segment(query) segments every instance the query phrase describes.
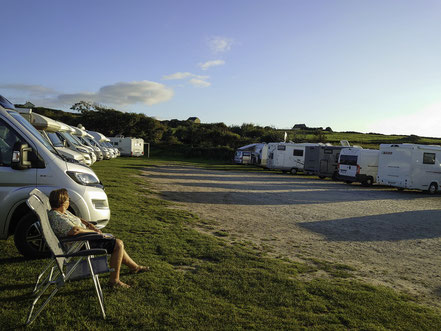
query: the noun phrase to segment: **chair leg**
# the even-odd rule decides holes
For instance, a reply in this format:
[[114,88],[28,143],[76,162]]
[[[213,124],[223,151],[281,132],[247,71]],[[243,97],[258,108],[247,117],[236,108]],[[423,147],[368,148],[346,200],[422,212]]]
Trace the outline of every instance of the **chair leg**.
[[102,314],[104,319],[106,319],[106,315],[104,306],[103,297],[101,286],[98,278],[98,274],[95,274],[94,270],[93,269],[91,258],[92,257],[88,256],[87,259],[91,274],[94,284],[99,303]]
[[32,314],[34,310],[34,309],[37,302],[50,284],[49,282],[45,287],[43,291],[35,298],[31,306],[31,308],[26,322],[25,325],[27,325],[31,324],[46,306],[55,294],[58,292],[59,288],[57,287],[53,290],[49,296],[45,301],[39,308],[33,316]]

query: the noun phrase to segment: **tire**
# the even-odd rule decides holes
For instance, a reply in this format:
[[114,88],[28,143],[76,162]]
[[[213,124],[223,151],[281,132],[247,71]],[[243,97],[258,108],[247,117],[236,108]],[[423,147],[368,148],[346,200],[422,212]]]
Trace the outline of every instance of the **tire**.
[[28,258],[38,258],[45,257],[49,256],[49,252],[47,248],[46,244],[43,238],[40,226],[36,216],[31,212],[29,212],[22,217],[19,221],[16,228],[14,235],[14,241],[17,248],[19,252],[23,255]]
[[432,195],[436,193],[437,193],[438,189],[438,185],[436,183],[432,183],[429,185],[428,192],[431,196]]
[[371,177],[367,177],[369,178],[365,178],[367,179],[363,181],[362,184],[364,186],[372,186],[373,184],[373,178]]
[[292,175],[296,175],[297,173],[297,169],[296,168],[292,168],[290,171],[290,172]]

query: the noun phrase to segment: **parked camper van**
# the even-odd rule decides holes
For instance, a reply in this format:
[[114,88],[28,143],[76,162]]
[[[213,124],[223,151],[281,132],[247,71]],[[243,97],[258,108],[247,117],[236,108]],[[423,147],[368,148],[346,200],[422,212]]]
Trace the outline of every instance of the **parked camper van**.
[[99,146],[103,153],[104,159],[109,160],[107,159],[111,159],[115,157],[115,154],[113,150],[107,147],[102,143],[105,141],[109,139],[100,133],[95,131],[91,131],[87,130],[87,134],[88,133],[93,136],[93,139],[98,146]]
[[345,181],[346,183],[359,182],[366,186],[372,185],[376,180],[378,168],[379,150],[363,149],[359,147],[350,147],[348,148],[343,148],[340,153],[338,164],[339,171],[338,175],[339,179]]
[[144,155],[144,140],[140,138],[136,138],[120,136],[110,137],[109,136],[110,142],[113,146],[119,150],[121,156],[134,156],[139,157]]
[[264,168],[267,168],[268,161],[268,157],[272,152],[275,148],[277,148],[278,143],[273,143],[275,142],[271,143],[268,143],[263,145],[258,155],[260,160],[259,165]]
[[46,139],[53,145],[57,151],[69,161],[77,162],[82,164],[86,164],[85,158],[83,154],[77,151],[75,151],[67,147],[59,138],[56,133],[61,130],[62,124],[52,119],[36,113],[33,113],[31,109],[19,109],[18,112],[36,128],[42,135]]
[[440,189],[441,181],[441,146],[431,145],[403,144],[381,144],[380,147],[377,182],[384,185],[405,189],[410,189],[427,190],[430,194],[434,194]]
[[68,190],[70,198],[70,208],[74,214],[86,220],[97,224],[97,228],[103,228],[108,222],[110,218],[110,211],[106,194],[96,174],[88,167],[76,163],[66,162],[32,125],[17,112],[9,101],[0,96],[0,235],[0,239],[7,239],[9,235],[14,235],[14,240],[19,252],[28,257],[34,257],[44,255],[44,243],[36,217],[29,209],[25,203],[31,190],[37,187],[47,195],[54,189],[64,188]]
[[234,163],[239,164],[253,164],[260,165],[261,161],[261,153],[262,149],[265,144],[263,143],[253,143],[255,144],[251,144],[244,146],[241,147],[236,150],[234,158]]
[[239,164],[251,164],[251,151],[236,150],[234,157],[234,163]]
[[300,171],[304,171],[305,150],[306,146],[318,146],[318,144],[310,143],[278,143],[276,147],[268,155],[267,168],[275,170],[281,170],[284,172],[290,172],[291,174],[295,174]]
[[318,176],[322,178],[330,177],[335,180],[338,176],[338,161],[340,153],[343,147],[341,146],[305,146],[305,159],[304,170],[310,174]]

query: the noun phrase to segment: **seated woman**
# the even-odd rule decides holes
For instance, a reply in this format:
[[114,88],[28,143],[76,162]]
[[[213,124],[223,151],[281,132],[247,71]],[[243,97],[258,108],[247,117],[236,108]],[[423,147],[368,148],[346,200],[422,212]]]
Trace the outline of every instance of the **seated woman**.
[[[103,233],[92,224],[75,216],[67,210],[69,206],[69,197],[66,189],[59,189],[51,192],[49,198],[50,204],[52,209],[48,213],[51,226],[55,234],[59,237],[73,236],[82,233],[93,232],[101,234]],[[103,239],[94,241],[90,241],[91,248],[103,248],[107,250],[108,254],[111,254],[110,261],[110,267],[114,269],[110,274],[109,285],[116,287],[129,288],[130,286],[119,280],[121,263],[128,266],[132,273],[137,273],[149,270],[148,267],[139,265],[130,258],[124,248],[123,241],[108,235],[103,235]]]

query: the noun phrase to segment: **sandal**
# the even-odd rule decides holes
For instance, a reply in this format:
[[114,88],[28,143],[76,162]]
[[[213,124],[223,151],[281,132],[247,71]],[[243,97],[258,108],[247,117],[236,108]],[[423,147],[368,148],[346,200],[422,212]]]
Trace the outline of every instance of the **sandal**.
[[138,267],[130,271],[132,274],[136,274],[146,272],[150,270],[151,269],[147,266],[138,266]]
[[127,289],[131,287],[131,286],[127,284],[122,282],[123,281],[119,281],[114,283],[110,282],[108,283],[109,287],[113,288],[114,289]]

